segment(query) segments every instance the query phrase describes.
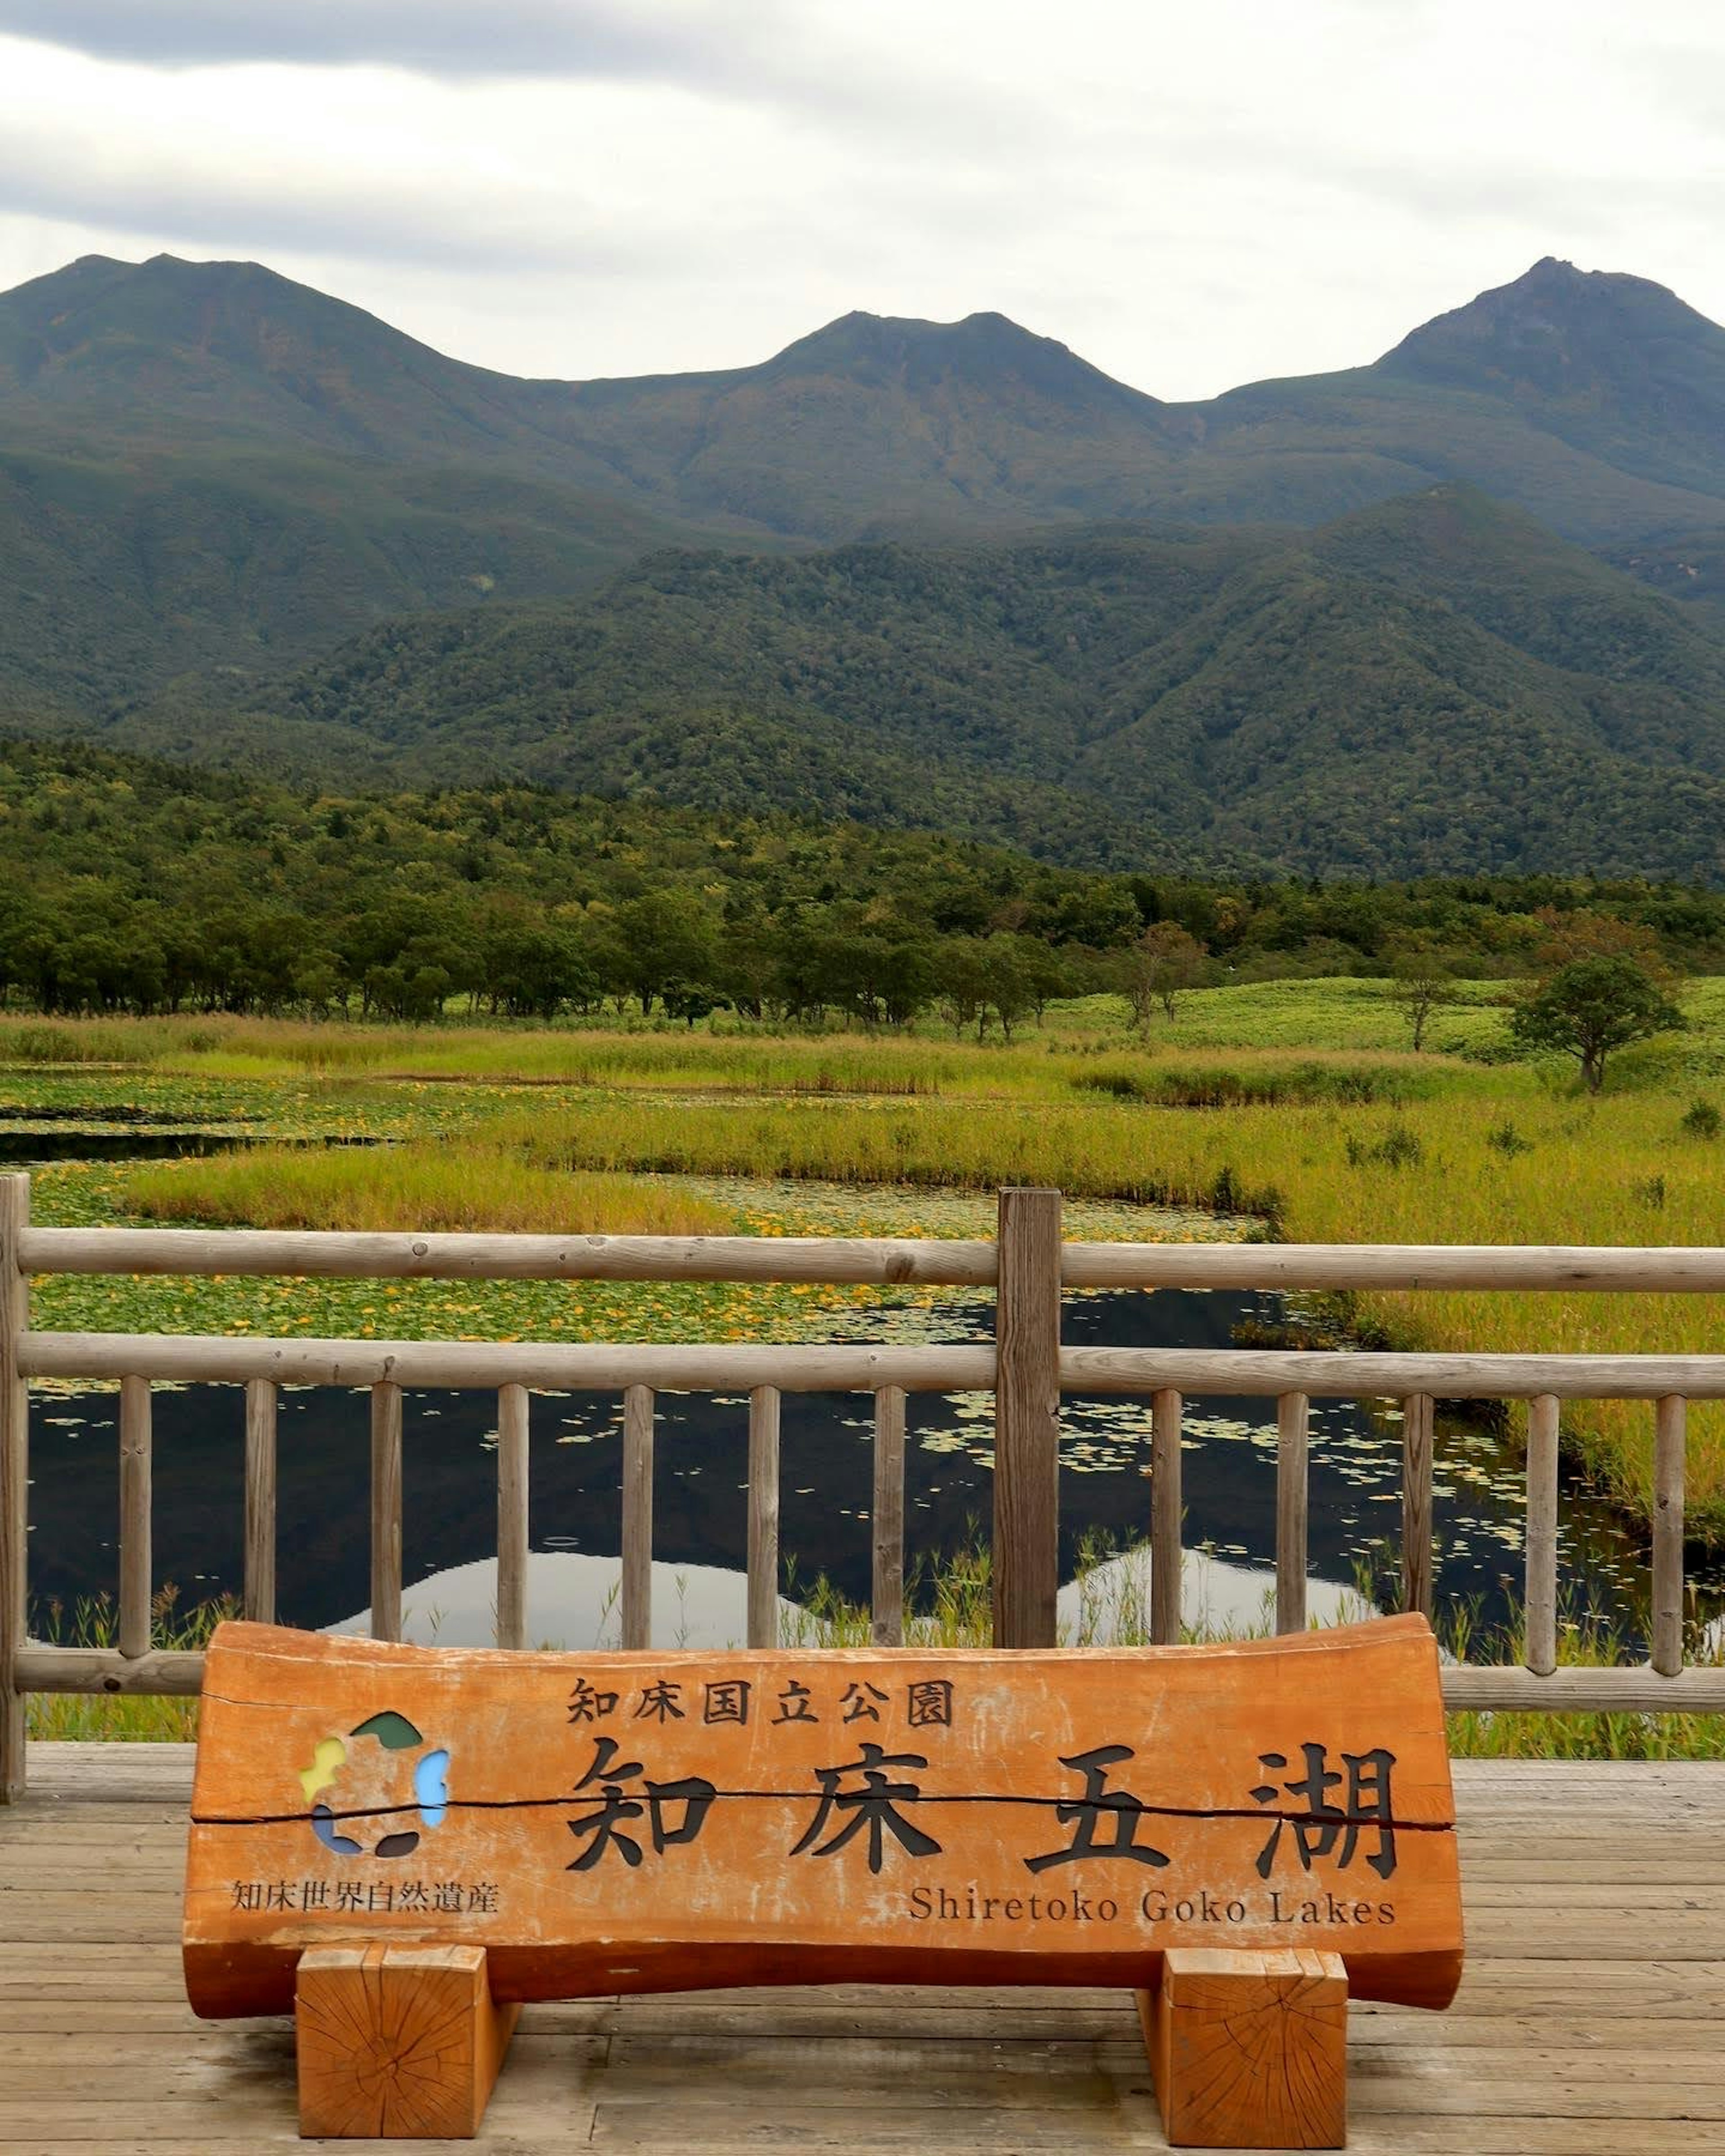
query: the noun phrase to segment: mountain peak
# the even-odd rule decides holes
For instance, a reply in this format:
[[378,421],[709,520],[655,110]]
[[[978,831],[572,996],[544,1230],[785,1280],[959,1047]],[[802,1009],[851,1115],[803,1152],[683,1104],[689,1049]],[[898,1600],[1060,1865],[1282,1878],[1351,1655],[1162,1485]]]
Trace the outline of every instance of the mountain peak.
[[1440,316],[1415,330],[1377,363],[1383,372],[1517,398],[1604,402],[1645,395],[1651,377],[1685,370],[1685,349],[1715,365],[1725,352],[1725,331],[1652,280],[1621,273],[1580,270],[1573,264],[1548,255],[1508,285],[1484,291],[1464,306]]
[[1031,331],[997,311],[978,311],[949,323],[853,311],[788,346],[756,372],[762,378],[780,380],[803,376],[842,376],[878,388],[891,382],[920,395],[944,386],[1030,393],[1058,403],[1092,407],[1100,403],[1147,418],[1160,408],[1156,400],[1115,380],[1072,352],[1064,343]]

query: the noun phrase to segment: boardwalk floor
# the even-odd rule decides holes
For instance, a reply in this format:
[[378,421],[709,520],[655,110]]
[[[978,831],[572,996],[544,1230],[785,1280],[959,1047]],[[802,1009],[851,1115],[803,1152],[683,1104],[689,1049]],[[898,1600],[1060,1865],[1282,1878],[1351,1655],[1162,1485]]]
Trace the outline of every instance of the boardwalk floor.
[[[1587,1767],[1460,1763],[1457,1769],[1470,1964],[1458,2003],[1444,2016],[1357,2006],[1351,2021],[1350,2068],[1355,2156],[1725,2154],[1725,1767]],[[868,2156],[868,2152],[1157,2149],[1165,2148],[1129,1996],[1117,1993],[834,1989],[590,2000],[526,2010],[475,2149],[515,2156],[587,2147],[694,2154],[781,2144],[816,2156]],[[39,1746],[28,1802],[0,1814],[0,2152],[244,2156],[298,2143],[290,2023],[199,2024],[184,2005],[175,1942],[191,1758],[189,1748]],[[411,2151],[448,2143],[347,2143],[352,2149]]]

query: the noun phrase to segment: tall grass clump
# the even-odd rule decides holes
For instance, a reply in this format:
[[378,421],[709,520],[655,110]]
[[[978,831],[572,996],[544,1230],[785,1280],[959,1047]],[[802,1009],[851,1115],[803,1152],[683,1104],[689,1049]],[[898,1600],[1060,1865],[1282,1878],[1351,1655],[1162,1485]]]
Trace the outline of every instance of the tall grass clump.
[[537,1166],[511,1153],[480,1144],[436,1146],[418,1142],[399,1147],[310,1148],[280,1145],[137,1170],[129,1183],[129,1202],[139,1213],[157,1219],[230,1226],[383,1232],[403,1230],[691,1235],[727,1233],[735,1224],[726,1209],[683,1188],[627,1174],[570,1172]]
[[[199,1704],[196,1697],[164,1697],[140,1694],[35,1694],[27,1697],[26,1732],[30,1739],[126,1742],[182,1742],[196,1740]],[[30,1634],[44,1645],[89,1649],[113,1649],[118,1642],[118,1614],[110,1595],[80,1596],[69,1609],[56,1600],[30,1612]],[[163,1651],[202,1651],[218,1623],[241,1614],[233,1597],[220,1597],[181,1609],[177,1587],[166,1583],[152,1599],[151,1646]]]

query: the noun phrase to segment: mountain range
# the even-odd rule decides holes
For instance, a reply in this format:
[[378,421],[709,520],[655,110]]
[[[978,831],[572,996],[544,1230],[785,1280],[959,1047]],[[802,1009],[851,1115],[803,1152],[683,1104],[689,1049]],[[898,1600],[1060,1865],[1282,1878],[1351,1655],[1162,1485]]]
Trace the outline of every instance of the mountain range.
[[157,259],[136,265],[90,257],[0,297],[0,727],[369,783],[458,783],[506,775],[715,806],[754,800],[888,824],[940,823],[1074,860],[1146,859],[1381,874],[1506,867],[1725,876],[1725,331],[1651,282],[1550,262],[1417,330],[1371,365],[1171,403],[1112,380],[1059,344],[988,313],[947,325],[848,315],[756,367],[583,383],[520,380],[447,359],[362,311],[253,265]]

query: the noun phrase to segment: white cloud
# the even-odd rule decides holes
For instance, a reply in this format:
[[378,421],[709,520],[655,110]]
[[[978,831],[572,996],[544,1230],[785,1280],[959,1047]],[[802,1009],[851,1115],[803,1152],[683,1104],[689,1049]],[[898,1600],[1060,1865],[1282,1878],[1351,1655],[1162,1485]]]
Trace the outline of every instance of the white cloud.
[[1656,277],[1714,316],[1725,316],[1717,116],[1725,110],[1725,20],[1697,0],[1666,7],[1656,49],[1611,0],[1342,0],[1070,1],[1060,10],[1014,0],[497,0],[487,7],[413,0],[0,0],[0,285],[40,272],[49,251],[250,255],[357,301],[457,356],[519,372],[587,375],[746,364],[850,307],[943,318],[995,306],[1158,396],[1201,397],[1242,380],[1365,362],[1426,318],[1552,254]]

